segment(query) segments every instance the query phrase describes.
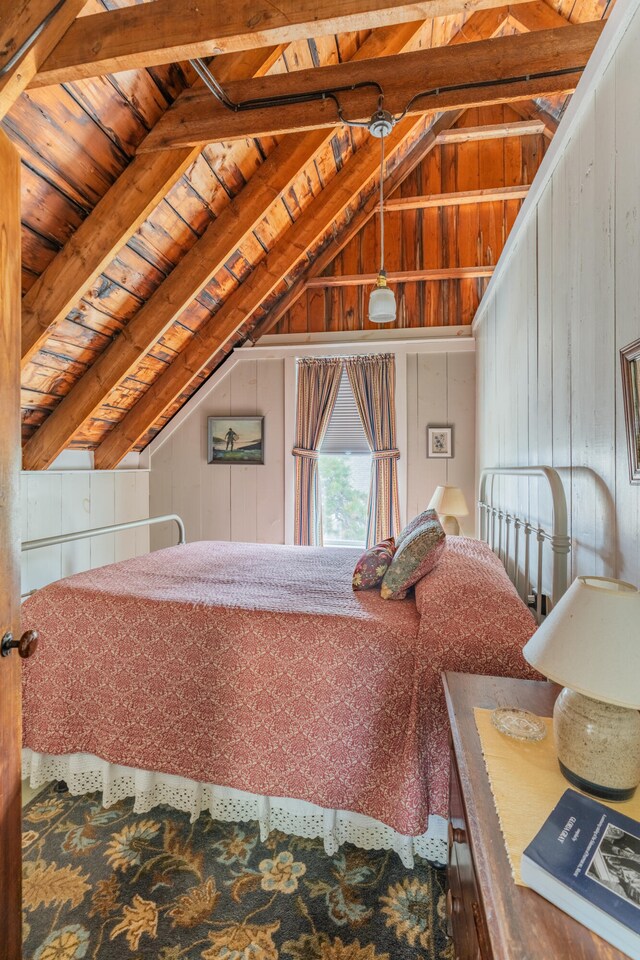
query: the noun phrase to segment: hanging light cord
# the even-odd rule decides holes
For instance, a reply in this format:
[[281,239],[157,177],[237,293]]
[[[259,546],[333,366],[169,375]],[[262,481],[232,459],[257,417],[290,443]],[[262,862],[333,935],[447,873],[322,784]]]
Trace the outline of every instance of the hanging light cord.
[[380,137],[381,147],[380,176],[380,237],[381,241],[380,260],[380,274],[384,273],[384,209],[383,188],[384,166],[384,134]]

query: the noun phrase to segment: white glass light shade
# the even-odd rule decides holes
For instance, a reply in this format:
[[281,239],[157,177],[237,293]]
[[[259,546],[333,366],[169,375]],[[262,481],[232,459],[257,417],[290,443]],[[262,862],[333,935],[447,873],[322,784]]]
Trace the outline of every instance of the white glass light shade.
[[428,508],[435,509],[438,513],[453,516],[460,517],[468,515],[468,508],[463,493],[458,487],[451,485],[440,485],[436,489],[428,505]]
[[523,649],[524,658],[546,677],[581,694],[603,702],[640,710],[640,593],[633,585],[620,581],[596,577],[578,577]]
[[396,305],[394,293],[385,285],[376,285],[370,294],[369,303],[369,320],[374,323],[389,323],[395,321],[396,317]]

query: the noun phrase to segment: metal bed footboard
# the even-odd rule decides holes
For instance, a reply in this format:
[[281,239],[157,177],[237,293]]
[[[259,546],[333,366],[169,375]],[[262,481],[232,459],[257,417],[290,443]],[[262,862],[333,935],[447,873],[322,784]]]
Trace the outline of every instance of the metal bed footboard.
[[[479,537],[489,544],[501,561],[524,602],[533,607],[539,623],[567,590],[571,543],[568,533],[567,504],[563,485],[557,470],[548,466],[506,467],[484,469],[480,476],[478,505]],[[551,499],[552,511],[552,525],[550,533],[529,517],[523,517],[494,503],[494,482],[496,477],[520,478],[525,477],[545,480]],[[544,548],[545,543],[549,545],[551,553],[551,597],[543,598]],[[532,551],[532,541],[536,546]]]
[[[175,522],[178,529],[178,546],[186,543],[185,525],[181,517],[175,514],[168,514],[159,516],[130,521],[122,522],[115,524],[32,540],[23,542],[20,549],[25,552],[56,545],[87,539],[106,534],[111,534],[126,530],[168,522]],[[34,589],[22,595],[21,600],[38,591]]]

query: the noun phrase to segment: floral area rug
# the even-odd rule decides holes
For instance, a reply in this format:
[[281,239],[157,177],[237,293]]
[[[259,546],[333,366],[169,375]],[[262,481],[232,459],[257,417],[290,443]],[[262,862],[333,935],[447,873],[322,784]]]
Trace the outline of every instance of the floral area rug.
[[134,815],[132,799],[103,810],[98,793],[79,797],[44,792],[25,808],[23,827],[23,915],[25,960],[144,960],[381,960],[452,960],[454,951],[444,935],[444,874],[421,860],[413,871],[406,870],[395,853],[361,850],[345,844],[333,858],[325,854],[322,841],[294,838],[275,832],[262,844],[257,823],[221,824],[203,813],[193,825],[187,815],[163,806],[141,815]]

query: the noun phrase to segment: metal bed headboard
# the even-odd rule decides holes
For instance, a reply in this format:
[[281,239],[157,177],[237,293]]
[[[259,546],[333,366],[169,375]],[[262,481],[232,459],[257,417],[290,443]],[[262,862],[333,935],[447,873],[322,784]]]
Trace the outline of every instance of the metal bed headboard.
[[[175,522],[178,528],[178,546],[186,543],[185,525],[181,517],[175,514],[168,514],[159,516],[130,521],[58,535],[23,542],[21,546],[22,553],[42,548],[81,540],[145,526],[149,526],[165,522]],[[37,592],[37,590],[33,590],[21,595],[21,600]]]
[[[566,497],[560,476],[554,468],[547,466],[499,467],[482,470],[480,477],[478,505],[479,537],[489,544],[501,561],[524,602],[533,607],[539,623],[566,591],[568,584],[568,562],[571,545],[568,529]],[[494,482],[496,477],[544,479],[551,498],[552,510],[552,525],[550,533],[528,517],[522,517],[494,502]],[[549,544],[551,553],[551,596],[546,603],[543,599],[544,543]],[[532,567],[532,538],[536,546]]]

